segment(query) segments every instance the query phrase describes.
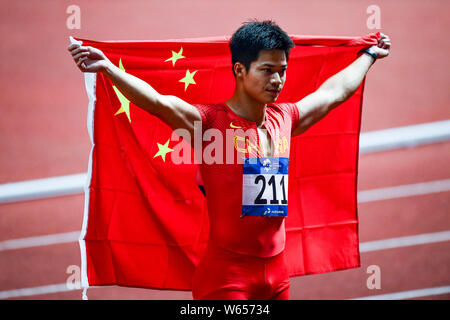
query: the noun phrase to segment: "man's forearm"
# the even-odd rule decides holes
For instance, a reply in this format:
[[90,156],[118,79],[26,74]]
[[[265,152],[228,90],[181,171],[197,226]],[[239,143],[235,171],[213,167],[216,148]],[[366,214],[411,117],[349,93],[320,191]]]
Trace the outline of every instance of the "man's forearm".
[[125,97],[135,105],[143,109],[152,113],[156,113],[161,100],[161,95],[147,83],[140,79],[122,70],[110,62],[108,62],[105,67],[102,73],[109,78]]
[[336,106],[345,101],[354,94],[355,91],[357,90],[374,61],[374,60],[369,54],[363,54],[359,57],[347,67],[325,81],[320,87],[324,89],[331,92],[335,92],[336,98],[336,103],[333,105]]

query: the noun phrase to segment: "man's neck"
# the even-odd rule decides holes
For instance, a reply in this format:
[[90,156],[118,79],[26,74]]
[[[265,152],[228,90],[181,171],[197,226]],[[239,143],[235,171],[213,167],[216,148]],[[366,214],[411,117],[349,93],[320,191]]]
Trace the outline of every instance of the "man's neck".
[[229,100],[225,102],[229,108],[241,117],[247,120],[256,122],[257,128],[263,125],[265,119],[266,105],[259,102],[249,97],[250,96],[239,94],[236,90],[233,95]]

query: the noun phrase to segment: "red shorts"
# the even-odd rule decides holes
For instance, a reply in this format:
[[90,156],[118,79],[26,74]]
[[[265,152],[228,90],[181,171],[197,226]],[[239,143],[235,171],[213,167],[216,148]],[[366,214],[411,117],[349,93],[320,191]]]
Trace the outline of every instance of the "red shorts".
[[274,299],[285,300],[289,299],[289,290],[290,282],[284,252],[272,257],[259,257],[249,256],[231,252],[220,248],[215,245],[210,244],[204,255],[200,261],[194,274],[192,291],[194,300],[265,300]]

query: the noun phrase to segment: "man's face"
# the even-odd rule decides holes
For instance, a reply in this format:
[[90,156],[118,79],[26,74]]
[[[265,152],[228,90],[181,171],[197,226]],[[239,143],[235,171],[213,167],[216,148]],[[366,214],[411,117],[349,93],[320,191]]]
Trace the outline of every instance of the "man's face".
[[281,90],[284,85],[286,78],[286,74],[287,64],[285,52],[282,50],[261,50],[257,60],[252,62],[248,71],[244,73],[242,80],[243,80],[243,86],[248,95],[259,102],[266,104],[272,103],[276,101]]

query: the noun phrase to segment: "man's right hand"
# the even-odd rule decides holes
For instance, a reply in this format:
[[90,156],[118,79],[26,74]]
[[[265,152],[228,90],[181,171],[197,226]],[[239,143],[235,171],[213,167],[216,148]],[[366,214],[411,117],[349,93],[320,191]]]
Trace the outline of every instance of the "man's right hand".
[[111,61],[107,58],[102,51],[96,48],[88,46],[83,46],[76,43],[72,43],[66,48],[71,54],[73,58],[79,69],[83,72],[88,72],[92,73],[99,72],[103,72]]

